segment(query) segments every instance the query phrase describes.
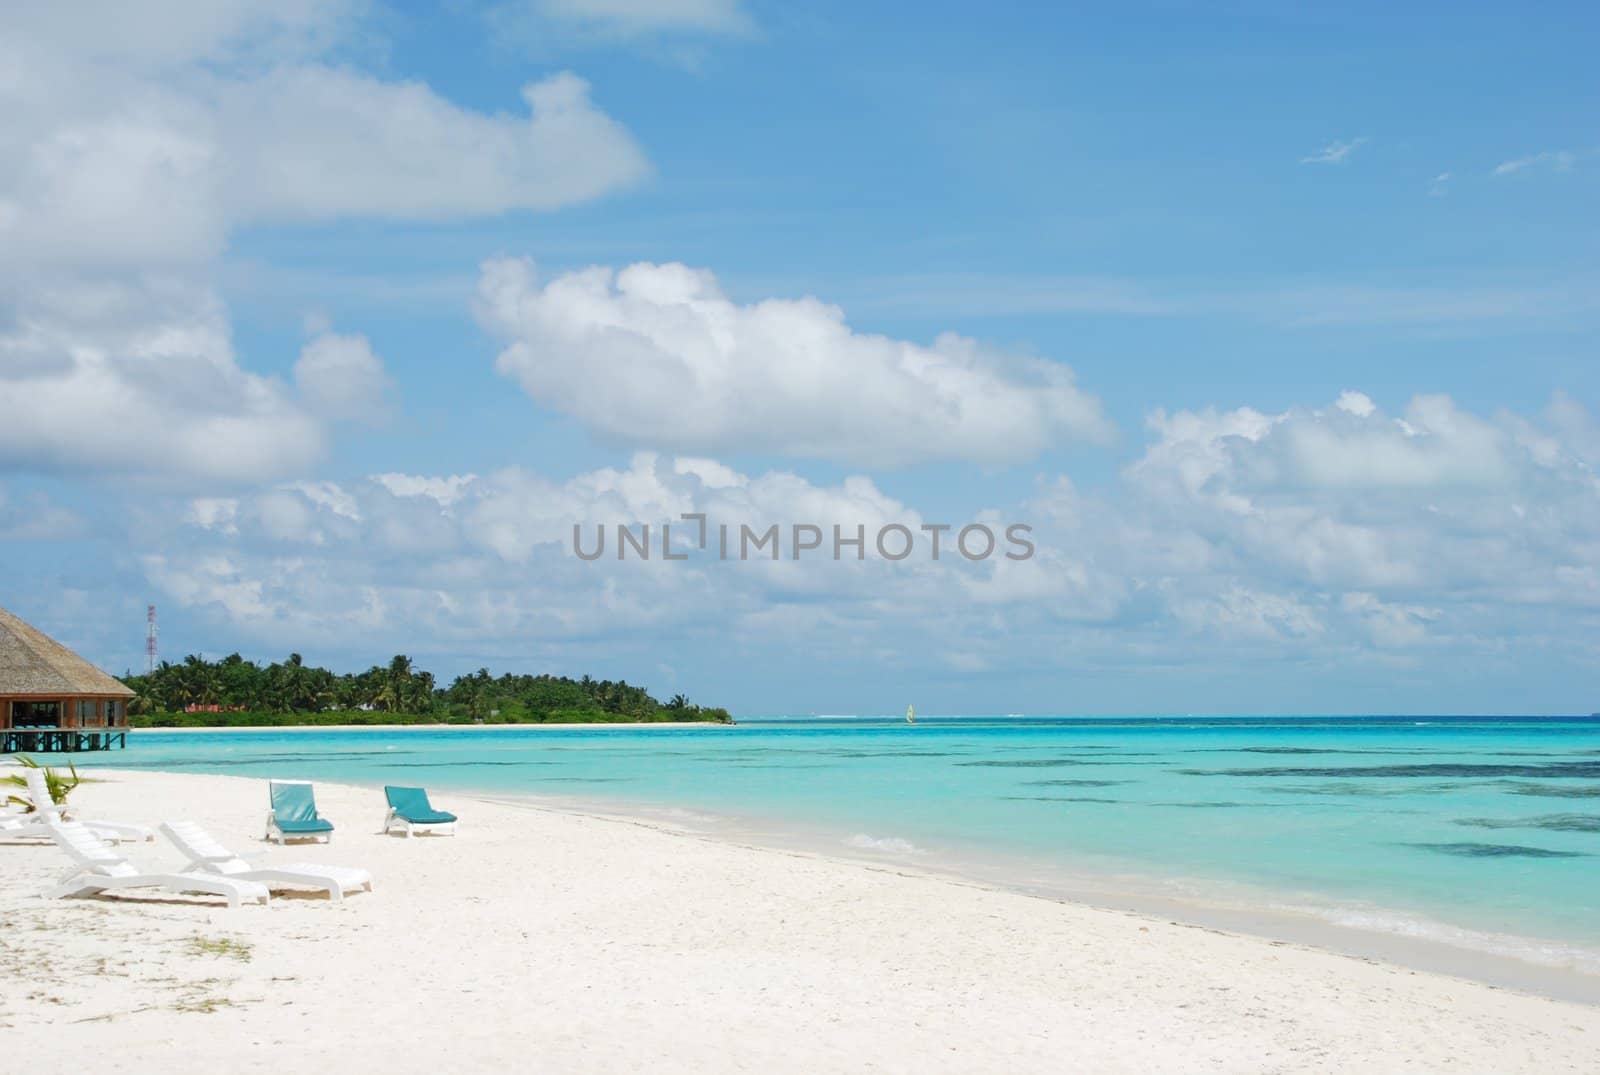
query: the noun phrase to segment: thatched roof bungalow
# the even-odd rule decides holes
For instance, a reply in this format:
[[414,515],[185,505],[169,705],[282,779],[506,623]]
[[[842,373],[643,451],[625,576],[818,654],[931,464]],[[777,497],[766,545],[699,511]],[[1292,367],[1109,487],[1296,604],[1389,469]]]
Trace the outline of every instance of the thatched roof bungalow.
[[[109,743],[111,737],[93,734],[97,731],[122,731],[126,726],[126,704],[134,692],[78,655],[0,607],[0,750],[92,749]],[[82,734],[50,735],[50,730],[69,730]]]

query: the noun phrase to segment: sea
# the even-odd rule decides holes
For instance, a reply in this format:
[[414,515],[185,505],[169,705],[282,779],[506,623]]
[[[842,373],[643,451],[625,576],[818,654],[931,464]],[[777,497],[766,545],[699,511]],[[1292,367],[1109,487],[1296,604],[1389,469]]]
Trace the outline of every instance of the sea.
[[742,719],[735,727],[656,726],[134,732],[125,751],[76,757],[84,770],[99,766],[354,783],[423,785],[470,826],[470,808],[451,797],[471,795],[638,819],[703,837],[860,860],[879,868],[912,870],[1341,949],[1588,999],[1600,996],[1600,718],[1434,717],[1108,718],[840,717]]

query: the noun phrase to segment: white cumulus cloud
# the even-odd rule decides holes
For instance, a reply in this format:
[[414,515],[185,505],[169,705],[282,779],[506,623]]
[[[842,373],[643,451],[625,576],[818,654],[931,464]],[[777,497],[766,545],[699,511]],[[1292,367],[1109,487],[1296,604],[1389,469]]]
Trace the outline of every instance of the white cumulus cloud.
[[219,118],[225,144],[223,193],[230,213],[246,220],[321,218],[339,216],[435,219],[463,215],[493,214],[516,209],[547,210],[586,201],[640,179],[649,170],[643,152],[622,126],[590,103],[588,82],[568,72],[525,85],[521,93],[527,117],[479,113],[454,105],[420,82],[386,82],[350,71],[313,65],[282,69],[223,88]]
[[295,381],[304,400],[313,411],[325,417],[355,421],[376,421],[389,412],[394,385],[386,373],[383,363],[364,336],[326,333],[313,338],[302,350],[293,370]]
[[[233,497],[154,507],[158,520],[139,536],[146,576],[165,599],[195,609],[222,634],[272,646],[358,647],[362,661],[427,641],[469,668],[498,653],[561,666],[607,667],[625,653],[653,668],[663,660],[713,680],[728,661],[786,663],[794,654],[870,677],[936,679],[954,667],[981,668],[998,677],[1091,677],[1198,685],[1193,668],[1292,669],[1292,678],[1334,687],[1345,705],[1374,688],[1392,689],[1395,669],[1417,669],[1423,693],[1433,677],[1463,673],[1508,685],[1522,681],[1525,661],[1594,661],[1585,627],[1600,611],[1600,485],[1588,460],[1595,425],[1585,408],[1564,397],[1539,416],[1481,415],[1440,397],[1417,399],[1394,415],[1354,389],[1328,407],[1183,411],[1153,416],[1145,451],[1117,482],[1083,491],[1061,476],[1019,502],[969,505],[938,516],[863,475],[825,483],[780,470],[744,470],[702,457],[637,454],[625,464],[558,479],[521,467],[467,476],[381,474],[365,481],[273,484]],[[716,524],[862,526],[1028,522],[1037,552],[1029,561],[830,558],[661,561],[659,526],[670,522],[679,549],[696,536],[688,511]],[[570,548],[573,526],[651,525],[653,558],[581,560]],[[1352,462],[1335,476],[1296,461],[1296,438],[1317,429]],[[1463,447],[1467,468],[1436,463],[1431,439]],[[1479,478],[1487,452],[1495,459],[1491,481]]]
[[503,259],[484,264],[477,307],[484,325],[507,341],[496,368],[517,381],[534,400],[612,436],[667,449],[694,452],[768,452],[883,466],[955,458],[998,463],[1029,458],[1060,440],[1106,440],[1113,430],[1097,399],[1077,386],[1071,370],[1058,362],[1005,355],[968,338],[946,333],[928,345],[853,330],[839,308],[810,297],[737,304],[723,293],[712,273],[678,264],[634,264],[618,271],[598,266],[541,281],[531,261]]
[[130,476],[185,474],[200,477],[257,479],[310,466],[324,448],[325,432],[282,381],[245,372],[236,361],[226,316],[215,299],[190,287],[139,282],[72,285],[36,292],[12,311],[18,326],[0,336],[0,465],[42,471],[87,471]]
[[309,344],[296,367],[297,392],[277,378],[253,373],[232,347],[228,317],[211,284],[232,232],[244,225],[353,217],[430,219],[556,208],[602,195],[641,176],[648,164],[627,132],[590,102],[587,82],[567,72],[529,82],[517,111],[477,111],[449,102],[424,83],[384,78],[327,61],[331,49],[363,28],[364,2],[313,3],[308,0],[161,0],[131,6],[100,0],[71,5],[22,0],[0,11],[0,300],[0,466],[161,477],[254,479],[300,472],[324,449],[328,416],[371,417],[391,394],[381,363],[360,336],[324,336]]

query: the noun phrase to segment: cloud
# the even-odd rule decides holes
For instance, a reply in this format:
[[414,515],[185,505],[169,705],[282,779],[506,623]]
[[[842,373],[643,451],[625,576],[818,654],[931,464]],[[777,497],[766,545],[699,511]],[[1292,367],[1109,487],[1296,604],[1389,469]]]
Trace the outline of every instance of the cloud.
[[548,210],[587,201],[641,179],[649,169],[643,152],[624,129],[590,102],[588,82],[566,71],[522,88],[528,118],[483,114],[457,107],[420,83],[389,83],[345,70],[310,66],[281,70],[223,89],[218,121],[225,134],[224,190],[230,210],[246,221],[348,217],[435,219],[466,215],[489,215],[517,209]]
[[1318,609],[1296,597],[1257,591],[1234,583],[1218,593],[1195,597],[1183,596],[1174,600],[1172,609],[1175,619],[1187,631],[1198,634],[1219,633],[1230,638],[1272,642],[1278,642],[1288,639],[1309,639],[1323,634],[1327,628]]
[[1300,158],[1300,164],[1344,164],[1353,151],[1369,141],[1366,137],[1357,137],[1349,140],[1335,140],[1313,154]]
[[1453,177],[1451,172],[1447,171],[1437,174],[1430,182],[1428,189],[1428,197],[1443,197],[1447,195],[1449,190],[1449,185]]
[[1402,419],[1380,417],[1370,400],[1357,393],[1345,393],[1335,412],[1296,413],[1282,417],[1268,429],[1260,444],[1263,453],[1274,453],[1274,462],[1258,464],[1285,480],[1314,488],[1438,488],[1444,485],[1503,485],[1515,471],[1505,433],[1491,423],[1458,409],[1447,396],[1419,396],[1412,401]]
[[0,541],[53,541],[80,536],[84,532],[85,522],[77,512],[57,504],[45,493],[34,491],[19,496],[9,493],[5,486],[0,485]]
[[11,290],[10,311],[16,327],[0,334],[0,465],[23,470],[84,473],[167,480],[258,480],[303,470],[319,459],[326,447],[328,422],[380,422],[394,409],[394,390],[381,362],[364,336],[323,334],[307,344],[294,368],[295,385],[245,370],[235,354],[226,311],[206,286],[181,279],[141,276],[100,278],[74,274],[59,283]]
[[[260,646],[355,650],[367,661],[425,639],[444,667],[473,668],[497,653],[560,668],[628,660],[647,670],[666,660],[690,677],[717,676],[729,661],[779,666],[798,650],[836,671],[925,680],[946,674],[948,655],[1004,678],[1126,675],[1135,666],[1142,683],[1185,667],[1284,668],[1350,689],[1391,688],[1395,666],[1478,676],[1563,654],[1592,663],[1583,627],[1600,613],[1600,483],[1586,458],[1595,422],[1570,399],[1535,417],[1475,414],[1442,397],[1419,397],[1394,415],[1354,389],[1331,405],[1269,413],[1247,408],[1153,414],[1145,449],[1114,483],[1088,490],[1056,477],[1019,501],[932,511],[861,475],[823,483],[780,470],[743,471],[712,459],[646,454],[560,480],[520,467],[469,477],[387,474],[356,482],[276,484],[222,499],[155,505],[135,544],[146,577],[163,598],[204,617],[213,632]],[[765,559],[723,562],[705,555],[680,563],[576,559],[570,548],[573,524],[596,525],[671,523],[680,548],[696,533],[681,513],[702,512],[717,523],[861,525],[1028,521],[1038,550],[1030,561]]]
[[205,530],[209,530],[230,536],[238,534],[238,518],[239,500],[235,498],[211,497],[200,497],[192,499],[182,517],[185,522]]
[[209,293],[180,283],[144,281],[75,284],[35,291],[11,308],[18,327],[0,336],[0,466],[37,471],[84,471],[130,477],[179,474],[212,479],[256,479],[309,466],[324,450],[324,431],[281,381],[245,372],[237,363],[224,310]]
[[1460,410],[1447,395],[1417,396],[1399,418],[1383,414],[1366,394],[1346,390],[1331,409],[1297,409],[1270,416],[1254,410],[1153,412],[1148,425],[1158,438],[1128,470],[1130,478],[1233,504],[1228,495],[1287,489],[1318,493],[1337,490],[1368,492],[1506,486],[1533,457],[1511,428]]
[[81,0],[68,6],[49,0],[16,0],[6,6],[4,20],[9,36],[28,43],[30,54],[39,49],[70,51],[82,58],[151,70],[202,62],[264,61],[323,50],[371,6],[366,0],[147,0],[135,6],[118,0]]
[[1440,610],[1423,606],[1385,603],[1369,593],[1351,592],[1342,595],[1340,606],[1344,612],[1359,618],[1369,633],[1373,644],[1386,650],[1400,650],[1424,644],[1428,641],[1428,626],[1441,616]]
[[13,119],[0,128],[0,150],[12,165],[0,174],[0,243],[40,264],[95,267],[192,265],[215,257],[239,225],[351,217],[431,220],[523,210],[548,210],[587,201],[628,185],[649,171],[643,152],[624,129],[590,102],[587,82],[567,72],[523,86],[525,117],[477,112],[448,102],[423,83],[391,81],[302,59],[263,71],[197,66],[146,74],[90,65],[76,52],[48,52],[17,61],[17,77],[0,81],[0,107]]
[[693,452],[775,453],[864,464],[893,465],[945,459],[1003,462],[1030,458],[1060,440],[1105,440],[1113,431],[1096,398],[1077,387],[1070,368],[1052,361],[1008,356],[952,333],[926,345],[853,331],[840,309],[810,297],[737,304],[724,295],[712,273],[678,264],[635,264],[619,271],[599,266],[541,282],[531,261],[503,259],[484,264],[477,307],[483,324],[507,342],[495,365],[535,400],[610,436],[666,449]]
[[372,476],[372,479],[396,497],[428,497],[445,510],[462,498],[470,485],[478,479],[474,474],[436,477],[409,475],[398,473],[384,473]]
[[1145,522],[1156,530],[1181,526],[1205,541],[1207,571],[1227,565],[1261,583],[1367,591],[1381,599],[1437,607],[1478,599],[1501,607],[1558,600],[1587,605],[1600,594],[1589,581],[1557,599],[1551,584],[1563,564],[1586,581],[1600,548],[1583,534],[1600,521],[1600,485],[1582,454],[1585,416],[1566,409],[1540,423],[1505,414],[1484,417],[1464,410],[1446,396],[1416,396],[1399,417],[1386,414],[1362,394],[1347,392],[1334,408],[1301,408],[1270,415],[1252,410],[1155,413],[1149,425],[1156,438],[1124,473],[1150,512]]
[[[179,510],[162,509],[150,537],[161,536],[140,553],[145,575],[167,599],[214,616],[259,638],[288,645],[295,634],[327,644],[340,643],[340,635],[355,628],[386,638],[400,622],[463,648],[512,637],[554,647],[608,634],[623,622],[640,629],[671,624],[682,626],[762,614],[777,593],[789,601],[838,601],[829,618],[848,616],[847,606],[873,607],[876,599],[853,594],[866,577],[896,585],[917,575],[881,561],[729,561],[681,565],[631,560],[585,563],[570,552],[574,525],[649,525],[658,544],[662,522],[677,525],[676,545],[692,540],[697,527],[679,520],[682,512],[705,511],[714,531],[719,522],[757,526],[803,522],[875,528],[890,520],[916,528],[922,517],[860,476],[823,486],[781,471],[746,476],[705,460],[671,460],[640,452],[624,468],[600,468],[560,482],[517,467],[471,478],[384,474],[354,483],[282,483],[228,498],[192,498]],[[976,570],[967,560],[947,558],[952,572]]]
[[1542,152],[1527,156],[1502,162],[1493,169],[1493,176],[1502,176],[1533,168],[1546,168],[1557,171],[1566,171],[1571,169],[1577,159],[1577,154],[1568,150]]
[[126,475],[251,480],[301,471],[323,450],[328,416],[369,415],[389,386],[380,363],[360,336],[327,337],[308,346],[297,367],[299,390],[248,370],[232,347],[227,315],[212,285],[218,261],[238,227],[267,223],[344,218],[431,219],[557,208],[603,195],[642,176],[648,163],[628,133],[591,103],[587,82],[566,72],[524,86],[522,116],[463,109],[419,82],[389,80],[326,62],[327,53],[360,32],[365,3],[163,0],[132,8],[104,0],[71,7],[26,0],[0,13],[0,249],[0,466]]
[[391,411],[394,386],[365,336],[325,333],[312,339],[303,349],[294,367],[294,379],[304,400],[312,411],[327,418],[363,422],[381,421]]

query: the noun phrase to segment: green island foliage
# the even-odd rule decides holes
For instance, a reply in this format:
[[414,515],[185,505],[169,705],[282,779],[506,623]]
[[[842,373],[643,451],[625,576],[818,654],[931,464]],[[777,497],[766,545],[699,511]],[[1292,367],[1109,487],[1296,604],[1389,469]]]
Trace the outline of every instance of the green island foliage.
[[[19,768],[42,770],[51,800],[56,806],[65,804],[70,793],[83,782],[75,767],[69,763],[67,774],[63,774],[60,770],[44,766],[28,755],[17,755],[14,760]],[[16,805],[31,813],[37,809],[36,804],[28,799],[0,792],[0,805]],[[9,774],[0,779],[0,785],[27,788],[27,782],[22,774]]]
[[397,655],[385,666],[374,666],[364,672],[343,674],[305,664],[299,653],[265,666],[233,654],[212,662],[194,654],[177,663],[162,662],[152,673],[119,677],[136,695],[127,705],[131,727],[237,727],[308,725],[485,724],[700,721],[733,723],[727,709],[698,706],[680,693],[661,703],[642,687],[616,681],[541,675],[491,675],[486,668],[456,679],[447,687],[438,687],[432,673],[416,668],[409,657]]

